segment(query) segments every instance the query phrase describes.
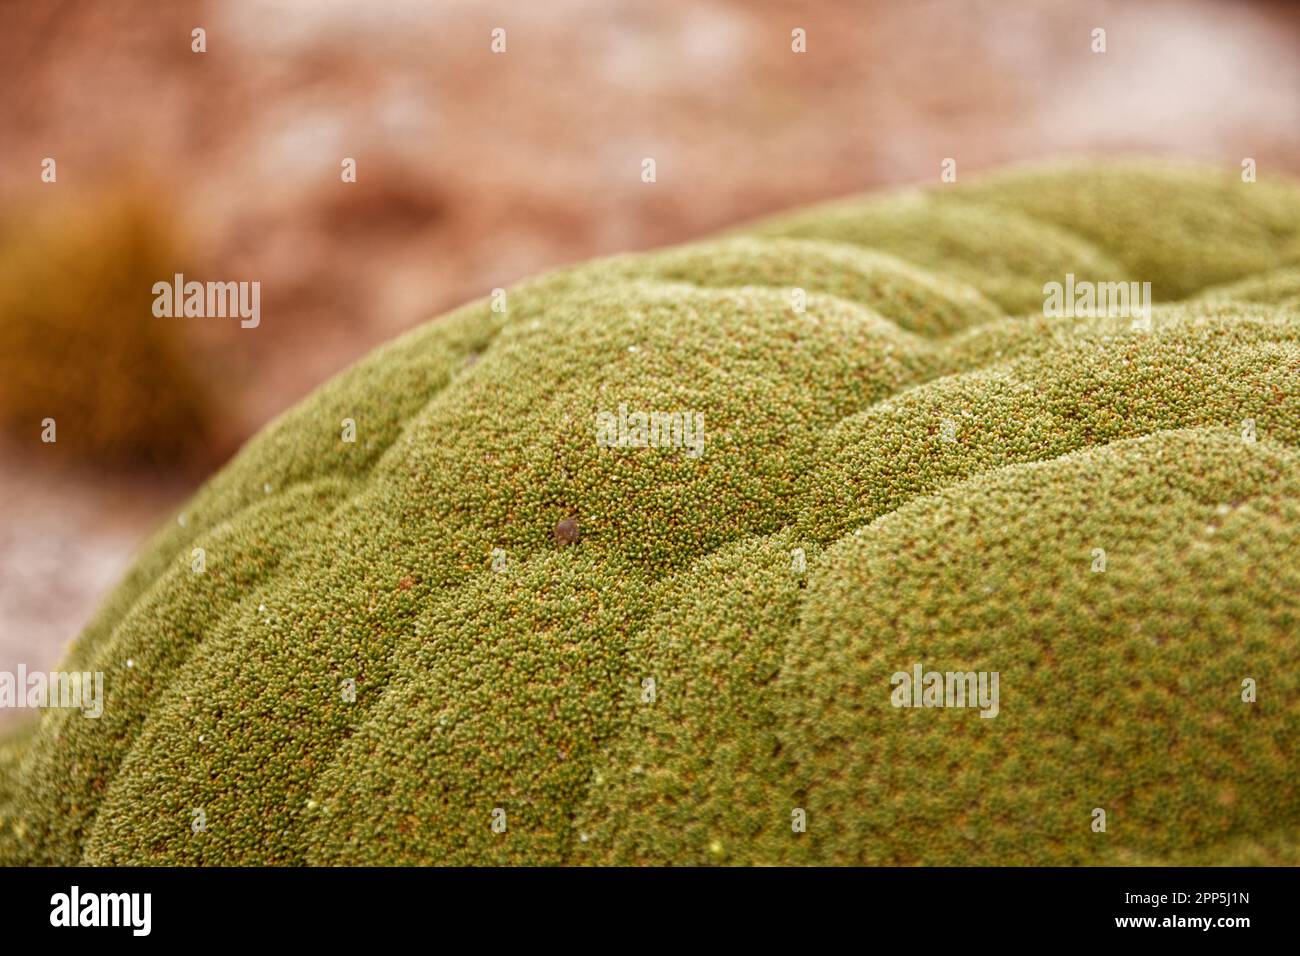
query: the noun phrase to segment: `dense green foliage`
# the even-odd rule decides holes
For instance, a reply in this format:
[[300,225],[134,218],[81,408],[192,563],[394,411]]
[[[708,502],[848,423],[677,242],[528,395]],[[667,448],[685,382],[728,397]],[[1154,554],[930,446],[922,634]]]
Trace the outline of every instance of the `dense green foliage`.
[[[1297,863],[1300,777],[1300,317],[1294,297],[1300,254],[1300,189],[1197,168],[1119,165],[1010,172],[967,186],[832,204],[688,247],[585,264],[511,289],[504,312],[475,302],[377,351],[266,429],[162,531],[71,650],[65,666],[106,672],[103,718],[51,710],[31,735],[0,749],[0,861],[28,863]],[[1160,305],[1148,331],[1117,318],[1045,319],[1042,286],[1069,273],[1091,281],[1148,280]],[[894,708],[890,675],[919,663],[932,670],[999,672],[1001,710]],[[594,419],[618,408],[702,414],[706,449],[698,459],[675,447],[601,447]],[[206,572],[192,572],[193,548],[206,550]],[[1242,701],[1243,679],[1257,682],[1258,701]],[[1107,832],[1093,832],[1094,809],[1107,811]]]

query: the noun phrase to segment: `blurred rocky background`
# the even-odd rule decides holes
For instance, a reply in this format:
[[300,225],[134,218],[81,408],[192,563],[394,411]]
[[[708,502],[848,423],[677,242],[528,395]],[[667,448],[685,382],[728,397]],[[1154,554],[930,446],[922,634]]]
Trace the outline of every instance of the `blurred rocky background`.
[[[955,157],[961,178],[1000,164],[1066,154],[1145,152],[1237,165],[1254,156],[1261,177],[1300,173],[1300,7],[1286,2],[951,0],[868,2],[725,0],[220,0],[57,0],[27,4],[5,0],[0,14],[0,669],[51,667],[150,529],[260,425],[376,344],[452,306],[553,265],[681,241],[766,212],[888,184],[936,181],[942,158]],[[190,279],[261,282],[261,327],[249,330],[230,319],[154,319],[149,288],[180,270]],[[40,443],[44,417],[57,418],[58,443]],[[640,182],[642,158],[656,158],[658,182]],[[343,158],[357,160],[357,183],[340,182]],[[1093,28],[1107,30],[1107,53],[1090,51]],[[491,30],[506,29],[506,53],[490,52]],[[44,158],[57,160],[57,183],[41,182]],[[206,30],[207,53],[191,52],[193,28]],[[793,29],[806,30],[807,54],[791,52]]]

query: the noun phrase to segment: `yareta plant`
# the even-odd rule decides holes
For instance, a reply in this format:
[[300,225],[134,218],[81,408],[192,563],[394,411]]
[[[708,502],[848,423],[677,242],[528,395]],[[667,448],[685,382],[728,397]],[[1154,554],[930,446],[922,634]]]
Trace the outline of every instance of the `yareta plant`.
[[[541,277],[432,321],[359,362],[264,430],[159,533],[69,652],[63,669],[104,673],[103,716],[56,709],[0,750],[0,862],[33,864],[726,863],[1018,864],[1297,863],[1300,816],[1300,187],[1182,165],[1121,164],[1016,170],[965,185],[833,203],[677,249],[601,261]],[[1045,315],[1045,286],[1150,282],[1151,315]]]

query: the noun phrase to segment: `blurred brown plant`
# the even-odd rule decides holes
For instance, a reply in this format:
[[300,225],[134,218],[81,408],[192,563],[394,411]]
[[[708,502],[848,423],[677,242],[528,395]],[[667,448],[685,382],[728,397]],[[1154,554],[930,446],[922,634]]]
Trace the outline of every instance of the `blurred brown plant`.
[[157,318],[151,313],[152,285],[182,270],[181,246],[165,212],[155,202],[130,191],[82,205],[64,204],[28,217],[13,216],[0,227],[0,427],[13,438],[33,445],[47,418],[55,420],[54,442],[46,445],[58,461],[115,467],[212,465],[217,433],[217,408],[197,374],[178,319]]

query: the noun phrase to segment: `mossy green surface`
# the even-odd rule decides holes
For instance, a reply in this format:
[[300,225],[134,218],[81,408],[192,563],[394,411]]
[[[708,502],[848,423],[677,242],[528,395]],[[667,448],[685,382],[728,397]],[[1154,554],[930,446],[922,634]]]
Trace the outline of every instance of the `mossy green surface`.
[[[1300,313],[1259,277],[1284,274],[1300,245],[1300,187],[1242,183],[1231,171],[1128,165],[1014,171],[965,187],[855,200],[781,217],[711,242],[577,266],[509,289],[505,310],[474,302],[380,349],[264,430],[161,531],[71,650],[67,666],[106,672],[104,718],[51,710],[32,734],[0,750],[0,862],[125,864],[578,863],[1273,863],[1293,860],[1300,813]],[[1149,280],[1161,305],[1147,331],[1120,319],[1045,319],[1042,286],[1069,273],[1092,281]],[[1000,672],[1001,713],[892,707],[890,674],[913,666]],[[619,408],[703,415],[706,449],[601,447],[594,417]],[[561,519],[577,523],[577,542],[555,534]],[[1094,808],[1107,809],[1107,832],[1092,831]],[[1256,702],[1241,701],[1243,678],[1258,683]]]

